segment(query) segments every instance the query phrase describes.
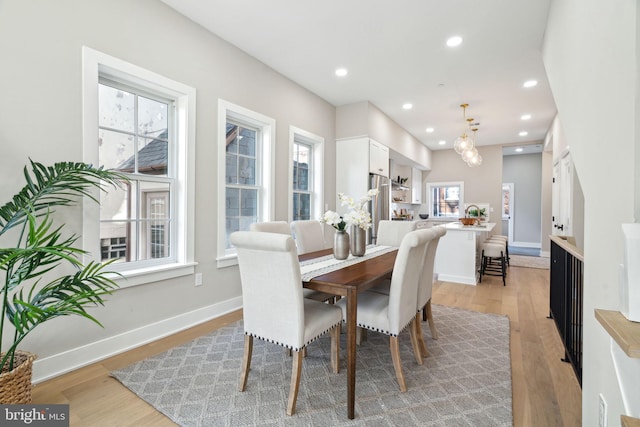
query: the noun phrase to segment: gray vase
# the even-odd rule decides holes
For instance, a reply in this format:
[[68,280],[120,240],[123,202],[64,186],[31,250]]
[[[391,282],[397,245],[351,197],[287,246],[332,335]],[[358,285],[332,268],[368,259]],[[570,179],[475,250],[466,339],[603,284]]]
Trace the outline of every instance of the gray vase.
[[352,226],[350,238],[350,247],[352,255],[360,257],[365,255],[366,247],[366,230],[363,229],[357,226]]
[[337,230],[334,236],[334,245],[333,249],[334,253],[334,257],[339,260],[343,260],[348,258],[350,249],[349,235],[346,231],[342,230]]

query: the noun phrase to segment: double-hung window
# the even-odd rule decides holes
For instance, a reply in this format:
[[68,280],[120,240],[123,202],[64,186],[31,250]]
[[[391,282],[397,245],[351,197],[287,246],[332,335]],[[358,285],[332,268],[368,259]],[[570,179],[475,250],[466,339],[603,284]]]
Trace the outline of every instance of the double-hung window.
[[311,219],[311,198],[313,189],[312,174],[312,146],[300,141],[294,141],[293,154],[293,221]]
[[121,188],[107,188],[107,192],[99,192],[100,205],[95,212],[92,206],[85,206],[87,213],[83,228],[83,243],[86,249],[102,262],[117,260],[109,267],[128,279],[120,286],[130,286],[193,273],[193,200],[195,129],[195,90],[136,66],[85,47],[83,53],[84,108],[84,161],[120,172],[129,179]]
[[[143,93],[140,88],[130,87],[104,78],[99,84],[99,116],[98,157],[100,166],[123,173],[130,181],[121,189],[113,189],[106,193],[101,193],[100,234],[102,262],[115,258],[120,262],[158,261],[163,262],[173,258],[171,232],[175,219],[173,208],[176,187],[174,149],[175,144],[174,127],[174,100],[162,98],[156,95]],[[111,250],[112,242],[117,242],[119,250]]]
[[322,215],[322,195],[324,139],[318,136],[291,126],[290,131],[291,161],[291,210],[290,219],[294,221],[318,218]]
[[251,223],[269,221],[274,217],[273,186],[274,163],[273,144],[275,137],[275,120],[247,109],[219,99],[218,124],[219,128],[218,145],[218,193],[220,194],[218,212],[218,266],[222,267],[237,264],[236,251],[230,241],[231,234],[236,231],[248,230]]
[[464,182],[440,182],[438,183],[428,183],[429,205],[429,213],[432,218],[457,218],[462,214],[464,216]]

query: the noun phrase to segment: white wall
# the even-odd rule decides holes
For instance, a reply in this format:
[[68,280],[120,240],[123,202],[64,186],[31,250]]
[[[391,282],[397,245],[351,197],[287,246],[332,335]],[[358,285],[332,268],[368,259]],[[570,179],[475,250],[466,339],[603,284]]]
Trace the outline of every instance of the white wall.
[[[37,329],[22,347],[39,355],[33,372],[36,380],[121,350],[120,346],[144,342],[239,306],[241,292],[237,268],[216,269],[217,209],[217,105],[218,97],[276,119],[276,219],[287,220],[288,146],[289,125],[292,125],[323,137],[326,145],[325,156],[325,199],[333,209],[335,188],[335,107],[185,18],[157,0],[85,0],[81,1],[63,0],[1,0],[0,5],[0,130],[0,205],[24,185],[21,170],[30,158],[48,164],[57,161],[82,161],[82,143],[81,48],[85,45],[196,88],[197,93],[196,142],[196,271],[203,273],[203,286],[195,288],[193,276],[123,289],[111,296],[105,307],[91,311],[105,325],[104,330],[86,320],[78,318],[57,319]],[[70,214],[66,231],[79,233],[82,229],[82,213],[77,210]],[[0,247],[11,243],[2,241]]]
[[[622,261],[622,247],[621,224],[633,221],[637,195],[633,182],[638,170],[635,121],[638,99],[636,90],[638,55],[637,32],[638,6],[636,0],[598,1],[568,0],[554,0],[551,5],[543,49],[543,58],[558,111],[584,195],[584,310],[583,425],[598,426],[598,395],[602,393],[608,405],[608,426],[620,425],[620,416],[624,409],[610,353],[610,338],[594,317],[594,308],[618,310],[617,264]],[[607,200],[616,200],[615,209],[607,209],[603,216],[602,204]]]
[[364,101],[337,107],[336,118],[336,139],[346,139],[367,136],[385,145],[391,150],[390,157],[398,160],[398,164],[405,164],[423,170],[431,168],[431,150],[421,143],[417,139],[371,103]]
[[[490,214],[490,221],[496,223],[494,234],[502,234],[501,208],[502,198],[502,163],[503,159],[501,146],[483,146],[478,149],[483,158],[482,166],[470,168],[454,150],[433,150],[432,155],[432,169],[423,173],[424,187],[427,183],[440,182],[464,181],[464,203],[489,203],[493,210]],[[429,203],[425,198],[424,203]]]

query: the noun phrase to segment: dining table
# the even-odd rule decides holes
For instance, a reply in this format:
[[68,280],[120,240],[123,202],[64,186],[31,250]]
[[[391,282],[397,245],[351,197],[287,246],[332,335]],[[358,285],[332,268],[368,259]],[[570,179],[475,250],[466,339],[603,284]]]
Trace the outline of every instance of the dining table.
[[[359,259],[350,256],[350,260],[342,265],[338,264],[338,268],[329,268],[328,271],[318,270],[318,274],[311,277],[303,275],[303,287],[322,292],[339,296],[346,298],[346,307],[347,369],[347,415],[350,420],[355,418],[356,355],[357,311],[358,294],[391,277],[397,253],[397,247],[378,248],[366,247],[369,253]],[[331,258],[333,252],[332,248],[299,255],[301,265],[317,260]]]

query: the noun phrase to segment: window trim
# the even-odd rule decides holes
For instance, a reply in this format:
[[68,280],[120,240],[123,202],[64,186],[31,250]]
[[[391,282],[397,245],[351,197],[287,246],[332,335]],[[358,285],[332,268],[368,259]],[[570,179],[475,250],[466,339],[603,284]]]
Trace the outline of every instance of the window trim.
[[226,203],[225,197],[226,187],[225,175],[226,169],[226,124],[228,118],[261,129],[262,139],[261,144],[257,148],[262,155],[260,167],[261,174],[260,183],[260,205],[258,210],[260,221],[269,221],[274,218],[275,206],[275,155],[276,123],[275,119],[222,99],[218,99],[218,166],[217,170],[218,194],[217,256],[216,260],[218,268],[222,268],[237,265],[237,255],[234,250],[225,249],[226,235],[226,215],[225,211]]
[[[452,181],[448,182],[427,182],[428,203],[428,207],[430,218],[444,220],[451,220],[453,221],[459,219],[460,212],[464,210],[464,181]],[[432,195],[434,187],[452,187],[456,186],[460,186],[459,201],[459,216],[438,216],[438,217],[431,215],[433,214],[432,210],[433,204]]]
[[[144,88],[150,91],[167,94],[175,99],[175,116],[176,120],[175,139],[175,150],[177,170],[175,174],[176,183],[175,190],[176,212],[175,223],[175,261],[167,264],[136,268],[115,268],[122,276],[114,276],[114,280],[118,281],[121,288],[139,285],[191,274],[195,273],[195,225],[195,129],[196,89],[180,83],[138,66],[90,48],[84,45],[82,49],[83,137],[83,161],[92,164],[98,164],[98,146],[96,142],[99,127],[98,112],[98,84],[101,76]],[[84,202],[83,207],[84,218],[82,242],[83,248],[89,252],[84,258],[84,262],[99,259],[100,251],[99,222],[99,206],[92,202]],[[98,191],[94,190],[94,196],[99,197]]]
[[312,133],[294,126],[289,126],[289,163],[288,198],[288,220],[290,223],[293,219],[293,149],[296,137],[303,142],[312,146],[312,158],[313,166],[311,181],[313,185],[311,201],[311,219],[317,218],[321,218],[323,213],[324,199],[324,150],[325,142],[324,138]]

